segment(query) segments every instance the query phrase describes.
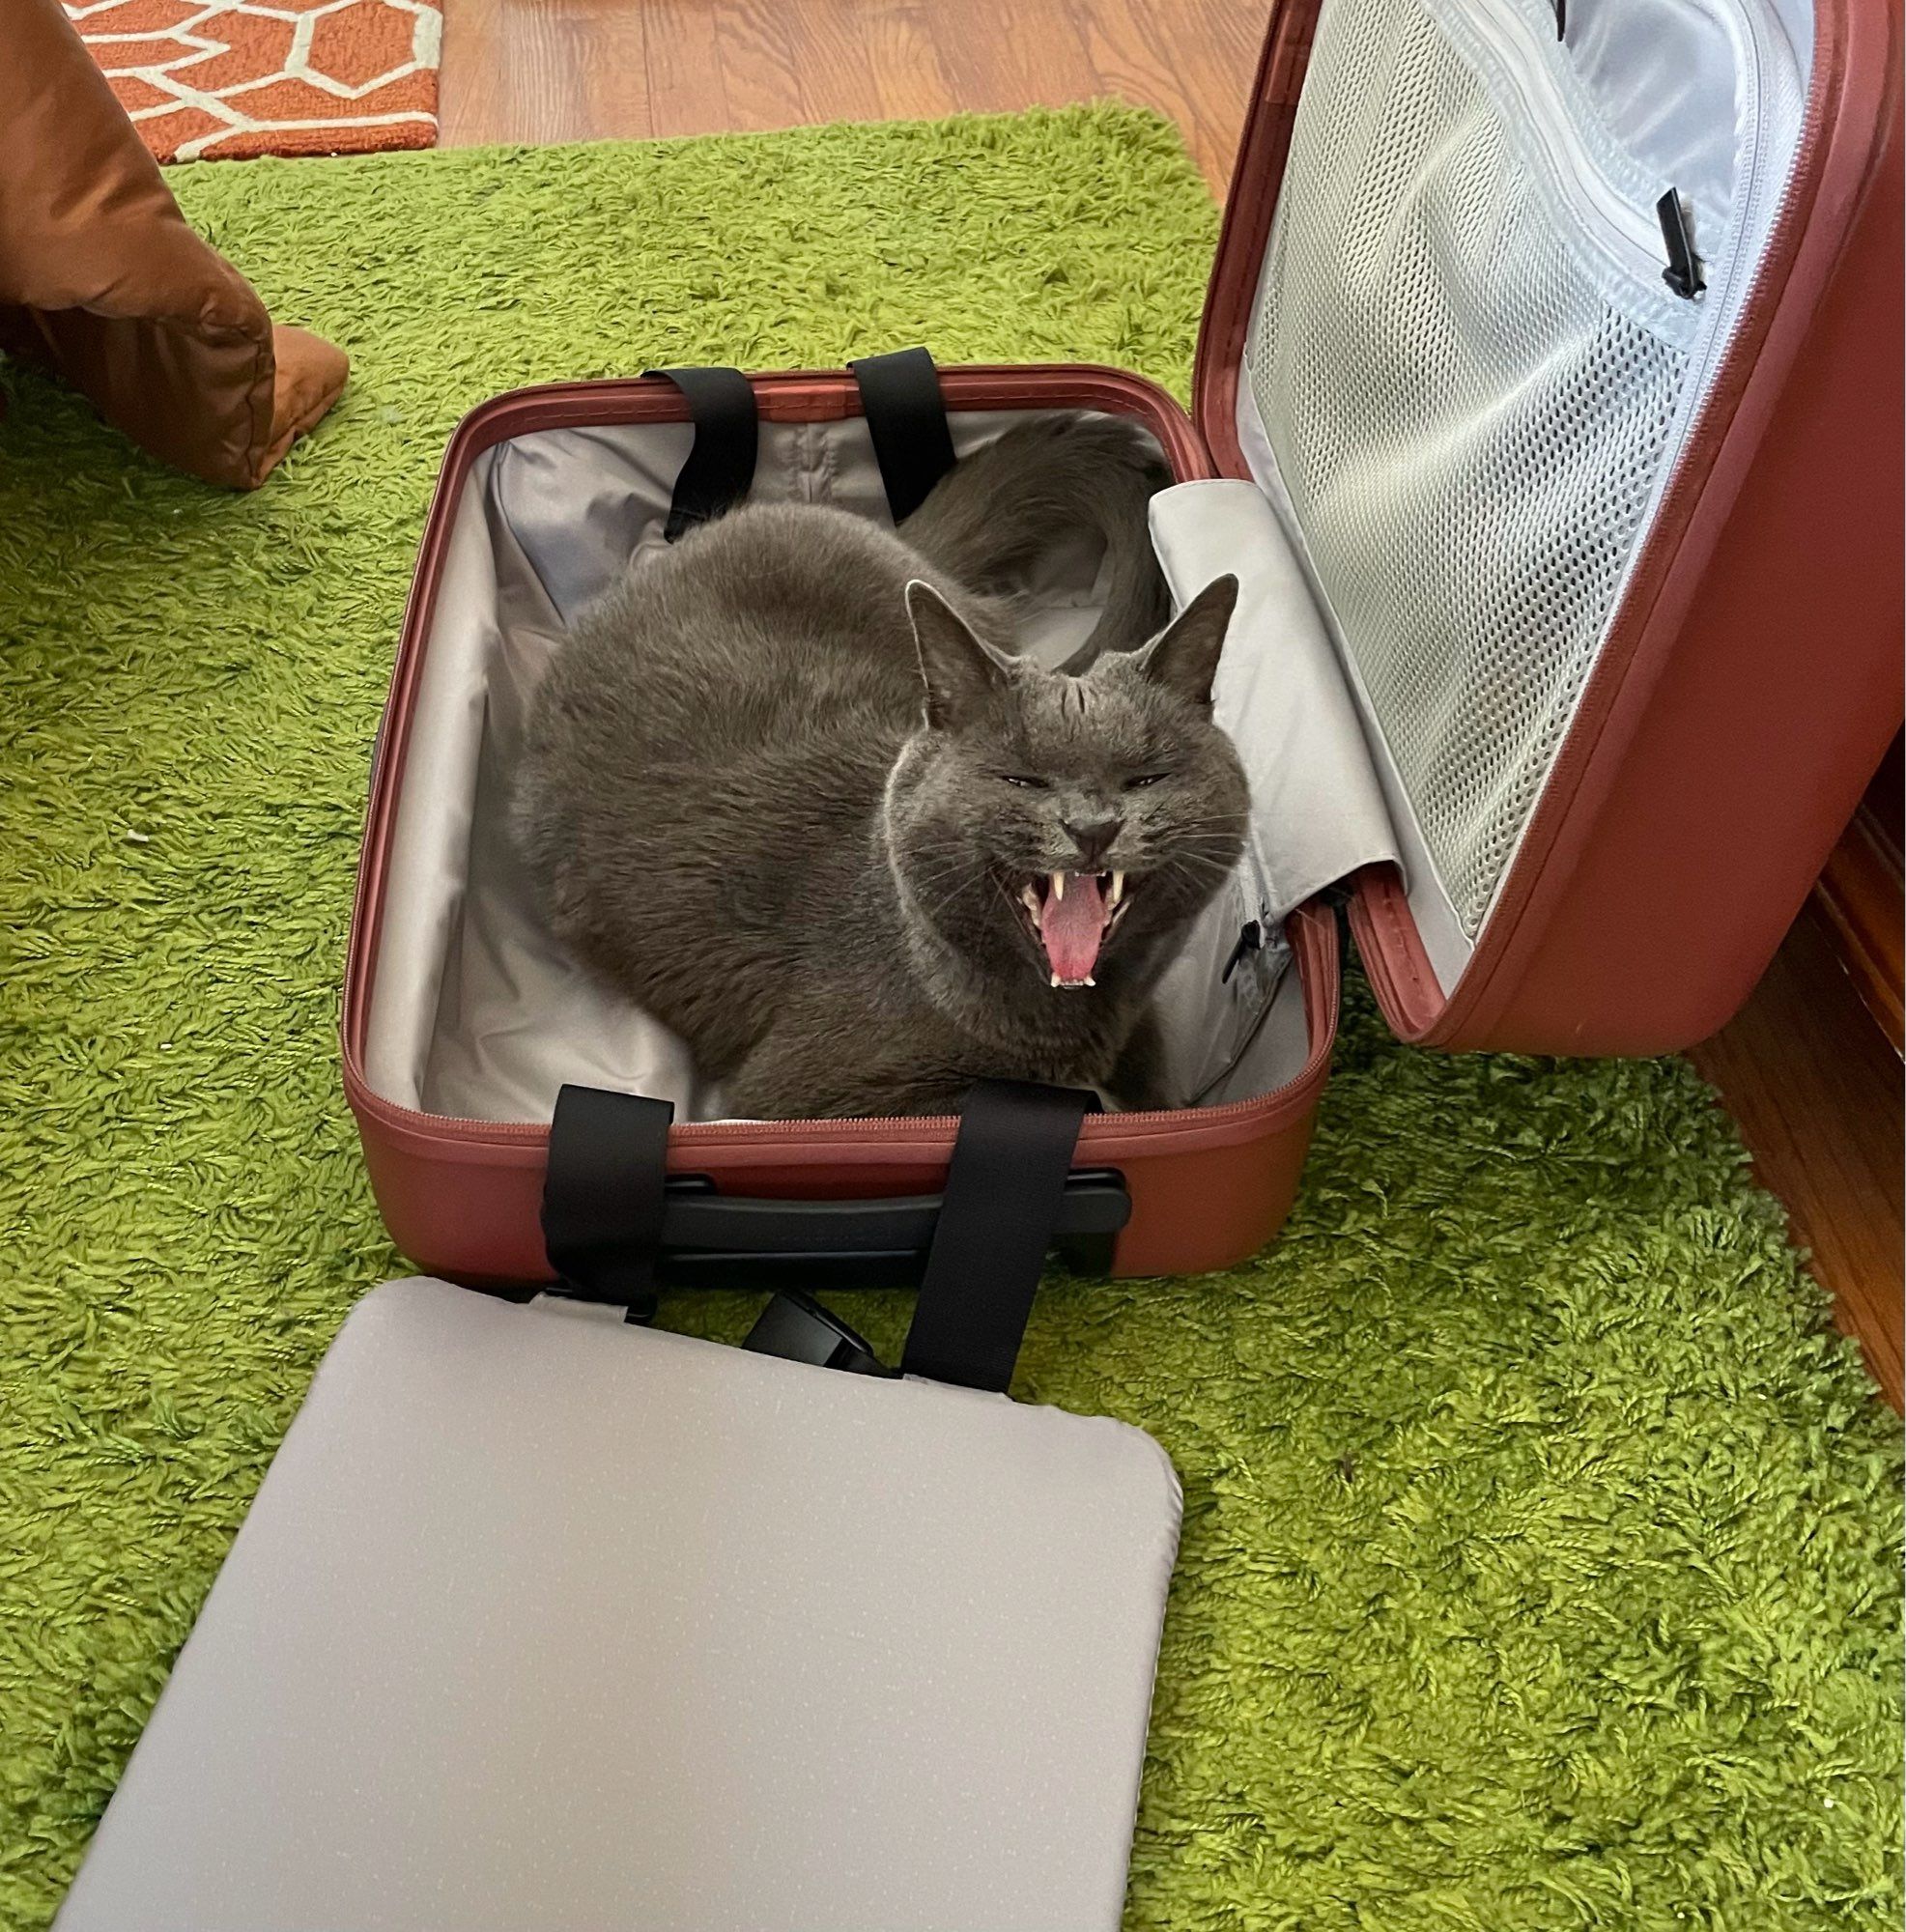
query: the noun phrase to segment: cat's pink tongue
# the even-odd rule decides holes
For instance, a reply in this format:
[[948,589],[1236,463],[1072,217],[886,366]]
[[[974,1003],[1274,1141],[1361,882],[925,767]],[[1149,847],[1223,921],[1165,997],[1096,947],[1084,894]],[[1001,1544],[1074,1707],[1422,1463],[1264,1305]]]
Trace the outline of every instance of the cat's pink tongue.
[[1065,874],[1063,896],[1049,886],[1040,910],[1039,931],[1052,972],[1059,983],[1076,985],[1092,980],[1109,913],[1098,874]]

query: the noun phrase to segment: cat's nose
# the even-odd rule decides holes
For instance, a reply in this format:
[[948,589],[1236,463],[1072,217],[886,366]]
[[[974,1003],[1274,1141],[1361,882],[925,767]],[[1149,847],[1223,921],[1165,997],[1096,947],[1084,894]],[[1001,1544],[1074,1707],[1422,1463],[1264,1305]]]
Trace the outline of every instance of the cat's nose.
[[1087,867],[1093,867],[1110,848],[1124,828],[1124,821],[1118,817],[1107,817],[1084,824],[1062,821],[1063,829],[1074,841]]

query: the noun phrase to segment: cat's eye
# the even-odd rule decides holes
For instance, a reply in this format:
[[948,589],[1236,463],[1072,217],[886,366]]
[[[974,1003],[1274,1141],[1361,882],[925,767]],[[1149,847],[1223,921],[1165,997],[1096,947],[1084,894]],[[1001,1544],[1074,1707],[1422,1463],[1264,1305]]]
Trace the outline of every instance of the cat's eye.
[[1169,777],[1170,773],[1154,772],[1133,776],[1125,781],[1124,789],[1128,791],[1145,788],[1156,784]]
[[1039,777],[1029,775],[1002,773],[998,775],[1002,781],[1008,784],[1023,788],[1045,790],[1051,788],[1049,781]]

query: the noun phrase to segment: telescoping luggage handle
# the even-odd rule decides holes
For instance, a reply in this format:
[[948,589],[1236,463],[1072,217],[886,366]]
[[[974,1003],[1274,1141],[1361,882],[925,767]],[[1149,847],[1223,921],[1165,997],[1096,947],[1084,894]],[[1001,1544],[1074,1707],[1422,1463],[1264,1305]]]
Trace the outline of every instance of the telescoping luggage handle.
[[[911,348],[851,362],[893,520],[897,525],[914,512],[955,460],[937,370],[926,349]],[[669,543],[747,499],[758,459],[758,409],[752,386],[739,369],[712,366],[647,369],[643,374],[670,382],[687,400],[696,434],[688,458],[676,479],[664,533]]]
[[632,1321],[650,1319],[660,1286],[771,1287],[781,1292],[751,1347],[881,1373],[854,1331],[807,1301],[801,1288],[920,1285],[920,1298],[902,1370],[977,1387],[1005,1388],[1045,1257],[1055,1245],[1078,1265],[1102,1266],[1130,1213],[1129,1196],[1116,1172],[1070,1168],[1090,1094],[1013,1082],[981,1082],[967,1099],[942,1194],[868,1200],[785,1200],[722,1196],[703,1178],[665,1176],[669,1103],[571,1085],[560,1090],[553,1122],[542,1212],[546,1248],[564,1293],[627,1308]]

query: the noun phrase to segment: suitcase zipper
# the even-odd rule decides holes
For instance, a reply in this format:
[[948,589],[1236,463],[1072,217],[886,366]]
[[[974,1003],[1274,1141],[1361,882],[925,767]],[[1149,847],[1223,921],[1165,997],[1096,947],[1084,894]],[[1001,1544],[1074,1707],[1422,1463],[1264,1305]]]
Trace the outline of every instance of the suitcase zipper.
[[[429,1129],[447,1129],[526,1142],[547,1136],[548,1124],[531,1122],[484,1120],[427,1112],[367,1092],[379,1111]],[[694,1127],[698,1135],[754,1135],[780,1128],[810,1127],[823,1122],[808,1122],[728,1120],[708,1122],[682,1122],[675,1124]],[[928,1117],[885,1117],[860,1116],[823,1123],[834,1128],[868,1129],[922,1125]]]
[[[1741,144],[1734,208],[1728,211],[1693,208],[1670,183],[1653,206],[1640,206],[1608,176],[1588,148],[1531,22],[1512,0],[1469,0],[1460,11],[1461,25],[1486,49],[1517,93],[1519,105],[1538,136],[1558,181],[1605,251],[1652,291],[1664,287],[1699,305],[1706,321],[1691,343],[1685,408],[1660,473],[1664,481],[1672,471],[1742,306],[1738,284],[1757,268],[1764,240],[1775,224],[1758,218],[1769,183],[1767,114],[1781,77],[1797,84],[1798,74],[1775,74],[1776,48],[1751,0],[1695,0],[1727,32],[1736,49]],[[1709,253],[1699,254],[1704,219]]]
[[[692,1127],[699,1138],[797,1136],[820,1126],[856,1134],[897,1127],[921,1128],[934,1119],[953,1120],[956,1116],[857,1116],[849,1118],[790,1121],[754,1121],[729,1120],[677,1122],[677,1126]],[[535,1122],[489,1121],[429,1113],[371,1094],[380,1111],[425,1128],[526,1142],[546,1137],[549,1126]],[[1137,1110],[1105,1116],[1123,1122],[1152,1122],[1178,1119],[1189,1113],[1207,1115],[1194,1101],[1190,1107],[1161,1110]]]
[[1690,300],[1705,291],[1704,266],[1695,249],[1685,199],[1671,186],[1660,198],[1656,207],[1669,264],[1663,276],[1676,294]]
[[[1710,270],[1706,299],[1715,316],[1732,320],[1745,304],[1735,298],[1735,289],[1744,272],[1751,277],[1776,222],[1758,220],[1758,209],[1765,191],[1766,104],[1773,94],[1770,67],[1773,56],[1766,29],[1751,4],[1743,6],[1723,5],[1716,10],[1725,24],[1739,29],[1740,59],[1737,66],[1744,100],[1742,154],[1735,207],[1726,249],[1721,256],[1696,265]],[[1707,330],[1692,372],[1696,397],[1705,395],[1711,374],[1721,355],[1729,329],[1715,326]]]
[[1593,240],[1641,285],[1659,289],[1666,259],[1658,216],[1652,207],[1637,205],[1627,191],[1610,180],[1586,144],[1545,55],[1533,42],[1531,25],[1512,0],[1472,0],[1462,15],[1463,24],[1488,51],[1515,93],[1515,108],[1541,145],[1556,182],[1565,189]]
[[[1603,167],[1589,148],[1532,24],[1513,0],[1468,0],[1461,22],[1490,52],[1518,94],[1518,104],[1544,148],[1552,169],[1602,245],[1648,286],[1662,282],[1689,299],[1702,292],[1701,270],[1712,270],[1711,308],[1723,311],[1740,272],[1759,259],[1752,242],[1764,225],[1756,217],[1767,185],[1765,117],[1774,53],[1764,22],[1752,5],[1711,0],[1701,10],[1720,23],[1735,45],[1742,135],[1736,204],[1730,211],[1692,207],[1671,182],[1650,205],[1639,205]],[[1718,346],[1711,342],[1694,374],[1704,380]],[[1664,202],[1673,195],[1679,234],[1670,233]],[[1693,257],[1705,220],[1711,256]]]

